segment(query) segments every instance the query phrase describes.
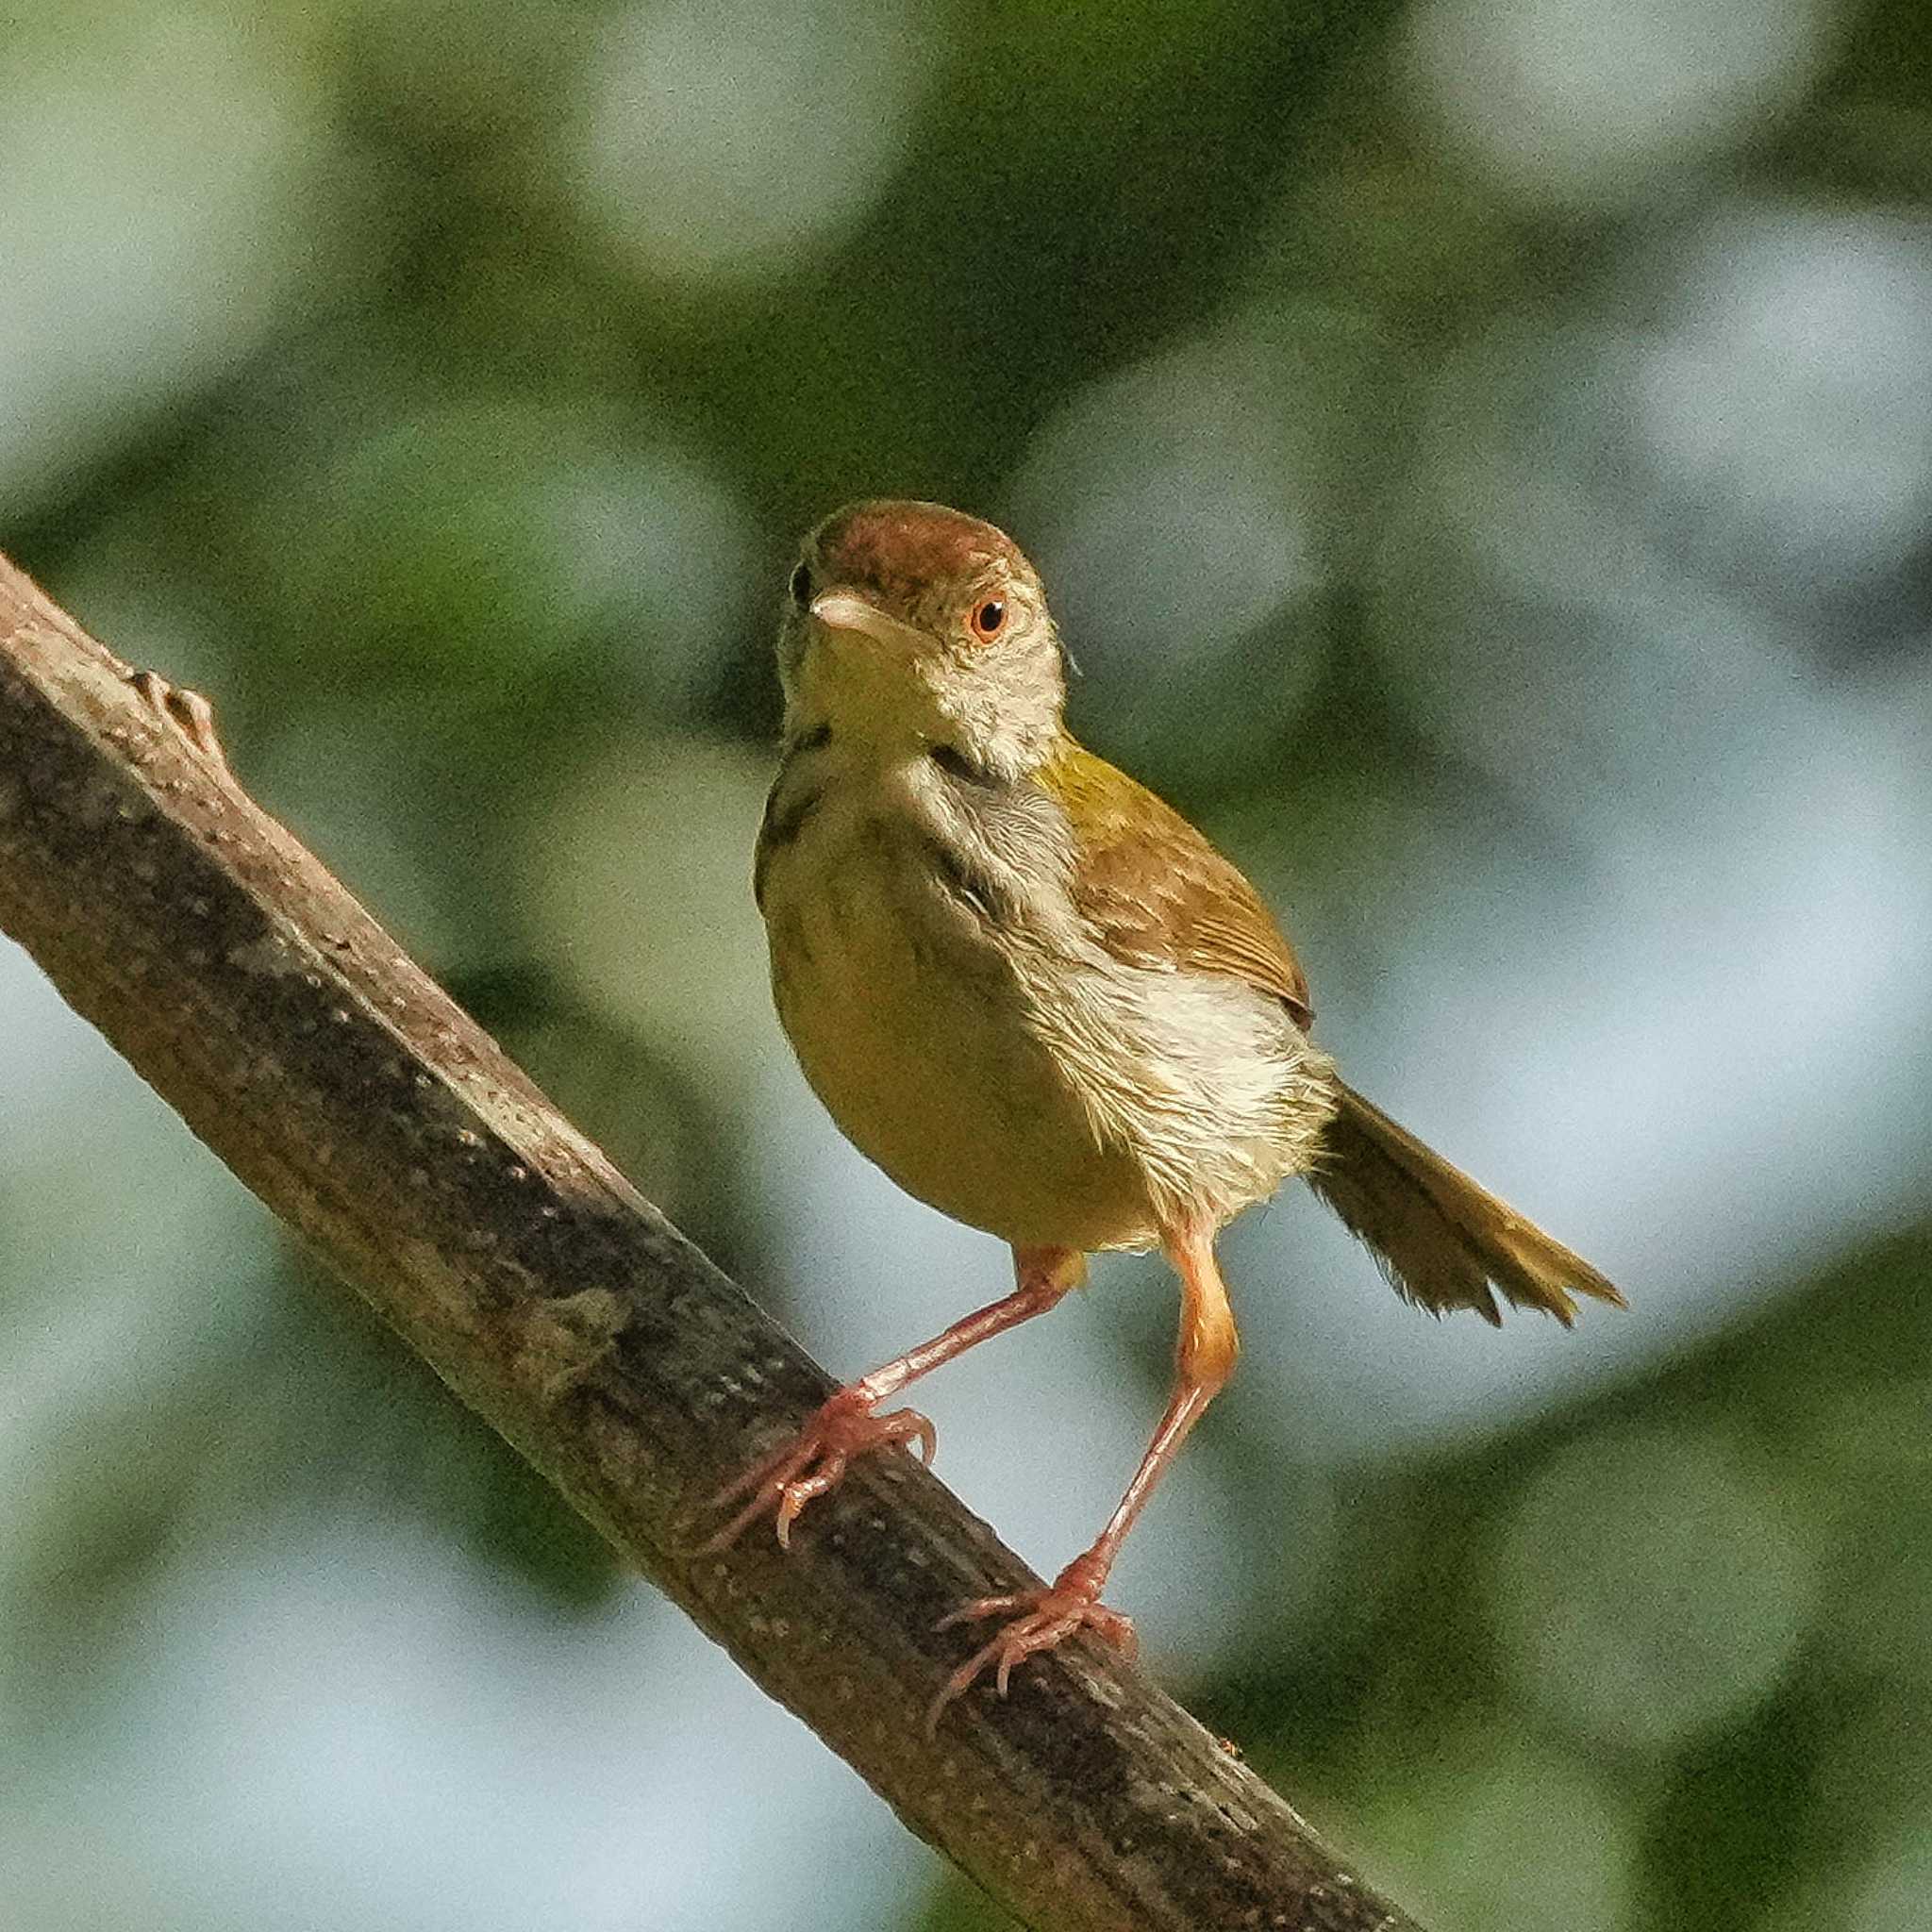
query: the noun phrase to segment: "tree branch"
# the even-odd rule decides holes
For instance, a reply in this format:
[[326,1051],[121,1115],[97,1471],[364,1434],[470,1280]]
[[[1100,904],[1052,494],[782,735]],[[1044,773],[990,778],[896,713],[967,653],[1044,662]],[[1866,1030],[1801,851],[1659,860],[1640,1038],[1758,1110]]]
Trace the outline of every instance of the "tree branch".
[[1366,1890],[1279,1798],[1127,1665],[1084,1641],[1022,1672],[1008,1702],[975,1689],[927,1737],[925,1707],[974,1636],[934,1627],[963,1598],[1036,1580],[941,1485],[902,1456],[868,1463],[812,1512],[788,1559],[766,1535],[705,1559],[694,1505],[801,1420],[831,1389],[824,1373],[623,1179],[285,829],[253,804],[195,736],[195,715],[97,645],[0,558],[0,924],[244,1182],[352,1282],[408,1343],[633,1563],[864,1776],[908,1824],[1040,1932],[1256,1926],[1319,1932],[1414,1932],[1411,1922]]

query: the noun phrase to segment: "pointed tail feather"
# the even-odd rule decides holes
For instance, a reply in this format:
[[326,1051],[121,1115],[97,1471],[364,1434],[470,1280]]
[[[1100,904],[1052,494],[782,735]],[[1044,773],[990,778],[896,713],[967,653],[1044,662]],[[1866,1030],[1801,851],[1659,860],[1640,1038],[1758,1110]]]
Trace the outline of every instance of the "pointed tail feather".
[[1501,1323],[1491,1284],[1514,1306],[1544,1309],[1569,1326],[1575,1317],[1577,1293],[1624,1307],[1624,1298],[1603,1274],[1431,1150],[1352,1089],[1338,1083],[1340,1107],[1324,1136],[1323,1156],[1307,1179],[1350,1230],[1369,1246],[1398,1293],[1432,1312],[1470,1307],[1494,1325]]

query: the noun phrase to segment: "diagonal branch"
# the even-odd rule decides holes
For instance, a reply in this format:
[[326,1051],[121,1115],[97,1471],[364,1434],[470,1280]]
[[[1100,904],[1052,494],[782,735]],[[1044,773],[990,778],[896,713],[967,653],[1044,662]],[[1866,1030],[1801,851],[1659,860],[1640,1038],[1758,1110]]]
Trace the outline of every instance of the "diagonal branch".
[[612,1169],[297,841],[239,791],[193,707],[114,659],[0,558],[0,924],[239,1176],[358,1288],[405,1340],[634,1564],[867,1778],[906,1822],[1040,1932],[1254,1926],[1306,1932],[1415,1932],[1410,1921],[1363,1889],[1281,1800],[1126,1664],[1083,1642],[1025,1672],[1005,1704],[975,1690],[928,1738],[922,1717],[969,1636],[934,1627],[962,1598],[1035,1580],[947,1491],[904,1457],[866,1467],[818,1509],[788,1559],[764,1537],[700,1559],[692,1507],[830,1391],[825,1374]]

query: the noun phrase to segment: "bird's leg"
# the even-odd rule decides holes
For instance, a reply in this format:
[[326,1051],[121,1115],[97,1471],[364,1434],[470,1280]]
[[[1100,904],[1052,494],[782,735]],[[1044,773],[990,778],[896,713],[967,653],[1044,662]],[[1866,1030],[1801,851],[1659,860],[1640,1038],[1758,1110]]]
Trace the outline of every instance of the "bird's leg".
[[930,1420],[910,1407],[875,1415],[876,1406],[920,1377],[981,1342],[1051,1308],[1086,1276],[1084,1258],[1077,1251],[1062,1248],[1015,1248],[1016,1290],[955,1324],[937,1336],[834,1393],[795,1438],[752,1466],[711,1501],[716,1509],[748,1499],[698,1553],[708,1556],[727,1547],[750,1524],[770,1513],[781,1546],[789,1546],[791,1525],[808,1503],[837,1486],[854,1458],[892,1444],[916,1445],[929,1463],[937,1441]]
[[1012,1668],[1036,1653],[1052,1648],[1079,1628],[1088,1627],[1131,1657],[1138,1643],[1129,1619],[1098,1601],[1122,1543],[1190,1431],[1230,1375],[1238,1351],[1237,1330],[1212,1250],[1212,1230],[1203,1227],[1170,1234],[1162,1244],[1182,1283],[1182,1307],[1174,1392],[1143,1457],[1116,1510],[1094,1544],[1066,1566],[1051,1585],[974,1601],[947,1617],[940,1627],[998,1616],[1010,1620],[951,1674],[927,1712],[928,1731],[935,1730],[945,1707],[992,1667],[999,1694],[1006,1695]]

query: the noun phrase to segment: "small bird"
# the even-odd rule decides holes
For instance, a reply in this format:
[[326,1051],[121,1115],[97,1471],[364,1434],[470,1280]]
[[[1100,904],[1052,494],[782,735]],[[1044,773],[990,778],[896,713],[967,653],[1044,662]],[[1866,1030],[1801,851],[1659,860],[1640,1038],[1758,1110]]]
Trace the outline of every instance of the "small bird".
[[1118,1507],[1096,1541],[1043,1588],[966,1603],[945,1624],[1001,1620],[939,1692],[928,1724],[990,1667],[1004,1696],[1014,1666],[1086,1626],[1131,1655],[1133,1626],[1100,1597],[1121,1545],[1169,1463],[1234,1366],[1238,1336],[1213,1248],[1220,1228],[1299,1174],[1371,1249],[1397,1291],[1431,1312],[1467,1307],[1498,1324],[1495,1296],[1573,1322],[1577,1293],[1623,1305],[1605,1276],[1418,1141],[1343,1082],[1311,1037],[1313,1011],[1303,969],[1249,880],[1171,807],[1076,742],[1065,725],[1065,655],[1036,571],[1008,536],[985,522],[929,502],[867,501],[838,511],[812,531],[790,577],[776,651],[785,701],[783,753],[757,841],[753,888],[767,928],[774,1005],[807,1078],[848,1138],[906,1191],[1011,1245],[1015,1290],[835,1393],[794,1439],[752,1466],[713,1503],[737,1511],[706,1547],[718,1550],[768,1514],[783,1545],[805,1506],[838,1484],[855,1457],[903,1444],[932,1459],[933,1424],[914,1409],[880,1407],[919,1376],[1052,1307],[1084,1279],[1090,1252],[1160,1247],[1180,1279],[1181,1311],[1173,1396]]

